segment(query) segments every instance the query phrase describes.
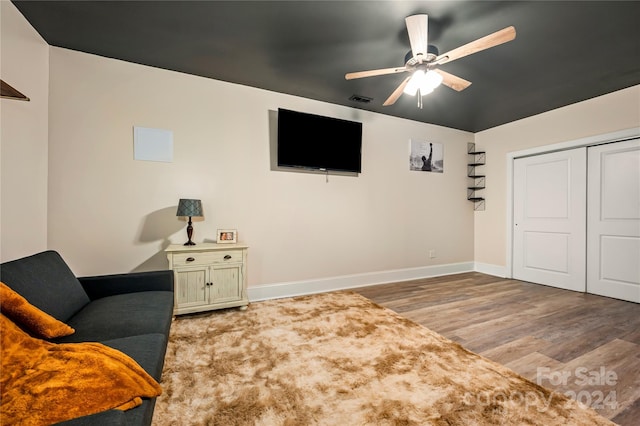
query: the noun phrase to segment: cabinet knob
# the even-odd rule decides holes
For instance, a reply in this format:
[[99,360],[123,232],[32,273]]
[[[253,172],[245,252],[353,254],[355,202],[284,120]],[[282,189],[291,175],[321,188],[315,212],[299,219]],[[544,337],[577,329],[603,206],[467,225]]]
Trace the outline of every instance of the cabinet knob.
[[188,257],[186,260],[186,262],[192,262],[196,259],[193,257]]
[[228,260],[232,258],[232,256],[230,255],[225,255],[224,258],[224,260]]

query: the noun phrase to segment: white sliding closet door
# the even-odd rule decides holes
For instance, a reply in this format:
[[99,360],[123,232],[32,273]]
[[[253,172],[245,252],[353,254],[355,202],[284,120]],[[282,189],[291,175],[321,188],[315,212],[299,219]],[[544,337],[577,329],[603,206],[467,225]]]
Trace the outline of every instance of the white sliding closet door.
[[587,292],[640,303],[640,139],[629,141],[591,147],[588,151],[588,204],[587,215],[588,219],[587,234]]
[[514,206],[513,255],[513,275],[516,279],[579,291],[585,291],[586,285],[585,249],[586,207],[586,147],[516,159],[514,161],[513,200]]

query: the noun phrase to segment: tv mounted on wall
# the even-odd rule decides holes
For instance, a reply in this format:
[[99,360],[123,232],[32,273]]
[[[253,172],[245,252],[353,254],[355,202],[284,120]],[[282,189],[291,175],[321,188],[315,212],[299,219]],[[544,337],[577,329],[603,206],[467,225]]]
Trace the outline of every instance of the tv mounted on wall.
[[279,167],[291,167],[318,170],[351,172],[360,173],[361,167],[362,123],[294,111],[280,108],[278,112],[278,126],[277,163]]

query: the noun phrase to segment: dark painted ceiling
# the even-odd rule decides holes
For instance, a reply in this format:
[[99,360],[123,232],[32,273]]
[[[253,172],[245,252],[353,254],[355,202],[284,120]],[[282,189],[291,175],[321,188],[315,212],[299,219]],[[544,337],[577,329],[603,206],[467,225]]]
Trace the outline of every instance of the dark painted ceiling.
[[[635,85],[640,84],[640,1],[584,1],[283,1],[12,1],[50,45],[304,97],[429,123],[475,132]],[[404,18],[417,13],[429,14],[429,42],[436,45],[442,53],[511,25],[518,31],[514,41],[441,65],[442,69],[472,82],[470,87],[459,93],[442,85],[424,99],[423,109],[417,108],[416,98],[404,95],[393,106],[383,107],[383,103],[407,74],[403,73],[346,81],[343,75],[348,72],[404,65],[404,56],[410,48]],[[374,99],[364,104],[349,100],[354,94]]]

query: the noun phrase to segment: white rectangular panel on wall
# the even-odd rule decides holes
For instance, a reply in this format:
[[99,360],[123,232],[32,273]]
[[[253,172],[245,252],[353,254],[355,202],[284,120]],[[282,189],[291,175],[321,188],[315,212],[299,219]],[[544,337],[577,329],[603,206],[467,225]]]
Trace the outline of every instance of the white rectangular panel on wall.
[[586,201],[586,147],[570,150],[516,159],[514,163],[514,185],[513,276],[518,279],[578,291],[585,291],[585,233],[586,219],[585,215]]
[[142,161],[173,162],[173,132],[168,130],[152,128],[138,127],[134,127],[134,159]]
[[587,266],[587,292],[640,303],[640,138],[634,140],[590,147],[588,151],[588,183]]

